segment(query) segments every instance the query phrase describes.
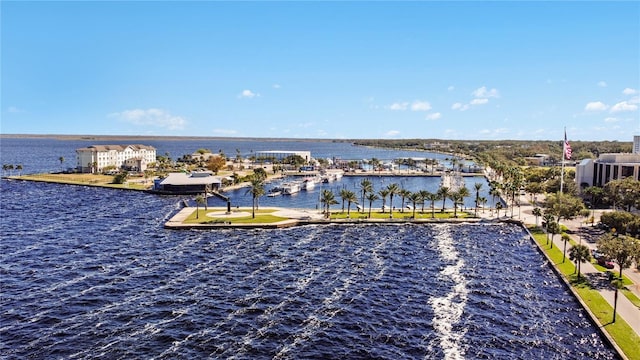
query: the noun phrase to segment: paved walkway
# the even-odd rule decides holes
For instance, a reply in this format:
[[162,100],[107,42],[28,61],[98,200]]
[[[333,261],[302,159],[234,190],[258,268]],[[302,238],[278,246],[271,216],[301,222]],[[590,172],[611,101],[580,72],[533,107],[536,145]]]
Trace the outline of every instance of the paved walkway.
[[[590,263],[583,263],[581,266],[581,273],[588,277],[594,286],[596,286],[603,297],[612,307],[614,306],[615,292],[614,288],[607,282],[606,274],[599,271]],[[623,318],[636,333],[640,336],[640,309],[636,306],[621,293],[619,291],[617,301],[617,318]],[[593,236],[589,235],[592,233],[590,224],[586,224],[579,219],[572,220],[562,220],[561,223],[574,233],[569,235],[576,241],[586,245],[593,249],[596,248],[597,233]],[[520,196],[520,202],[521,206],[514,209],[513,214],[513,218],[522,221],[526,224],[536,224],[536,217],[531,213],[534,207],[529,201],[531,200],[525,196]],[[635,283],[627,287],[630,290],[637,296],[640,297],[640,273],[636,268],[624,269],[622,273]],[[563,243],[560,235],[554,236],[554,245],[561,249],[563,248]],[[479,216],[490,218],[495,218],[495,212],[492,216],[487,213],[478,212]],[[595,210],[595,216],[596,222],[600,217],[602,210]],[[616,263],[615,268],[610,271],[619,273],[619,268]],[[511,215],[511,208],[507,212],[509,218]],[[504,208],[499,214],[504,215]],[[538,218],[538,225],[543,219]],[[568,245],[567,252],[571,246]]]

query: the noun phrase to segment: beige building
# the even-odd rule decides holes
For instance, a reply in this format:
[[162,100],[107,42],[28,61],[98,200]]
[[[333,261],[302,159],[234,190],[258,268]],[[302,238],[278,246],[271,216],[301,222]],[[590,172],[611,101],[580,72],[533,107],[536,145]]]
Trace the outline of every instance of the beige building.
[[601,154],[596,160],[590,159],[585,159],[576,166],[576,181],[579,189],[590,186],[595,186],[602,187],[612,180],[619,180],[630,177],[636,180],[640,180],[640,153],[636,154],[622,153],[614,154]]
[[112,167],[118,170],[121,169],[131,171],[145,171],[149,163],[156,162],[156,150],[153,146],[139,145],[93,145],[88,147],[76,149],[77,157],[77,168],[80,172],[89,173],[101,172],[108,167]]

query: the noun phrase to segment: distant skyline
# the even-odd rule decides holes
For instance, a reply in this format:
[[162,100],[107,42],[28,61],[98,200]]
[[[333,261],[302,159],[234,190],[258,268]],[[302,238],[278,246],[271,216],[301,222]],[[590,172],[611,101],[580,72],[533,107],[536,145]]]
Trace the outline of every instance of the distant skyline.
[[192,2],[114,1],[25,2],[1,1],[1,43],[0,134],[66,134],[172,136],[386,139],[423,138],[466,140],[562,140],[566,126],[568,140],[631,141],[640,131],[640,1],[606,2],[457,2],[414,1],[364,2],[233,2],[199,1]]

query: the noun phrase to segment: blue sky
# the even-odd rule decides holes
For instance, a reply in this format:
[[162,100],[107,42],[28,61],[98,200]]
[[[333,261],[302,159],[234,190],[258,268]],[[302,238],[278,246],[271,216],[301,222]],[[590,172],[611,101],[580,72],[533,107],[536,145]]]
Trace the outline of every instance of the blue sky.
[[608,140],[631,141],[634,134],[640,134],[640,2],[206,2],[1,2],[1,112],[0,133],[146,135],[318,138],[396,138],[561,140],[565,126],[569,140]]

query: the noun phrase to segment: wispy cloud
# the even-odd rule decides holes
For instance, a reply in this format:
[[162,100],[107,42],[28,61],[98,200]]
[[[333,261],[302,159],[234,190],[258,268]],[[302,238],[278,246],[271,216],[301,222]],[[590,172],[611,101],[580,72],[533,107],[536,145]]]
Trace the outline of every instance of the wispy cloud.
[[496,88],[488,89],[484,86],[472,91],[472,95],[477,98],[496,98],[500,97],[499,91]]
[[633,95],[639,92],[638,91],[638,90],[631,88],[625,88],[622,92],[623,94],[628,95]]
[[462,111],[466,111],[469,107],[468,105],[457,102],[458,103],[454,103],[451,107],[451,109],[456,110]]
[[431,106],[429,102],[425,101],[417,101],[419,100],[412,102],[411,109],[413,111],[427,111],[431,109]]
[[636,111],[638,110],[638,106],[629,102],[625,101],[622,101],[612,106],[610,111],[613,113],[619,112]]
[[441,118],[442,116],[440,112],[435,112],[437,113],[428,114],[426,117],[427,120],[436,120]]
[[260,94],[247,89],[245,90],[244,90],[237,96],[240,98],[245,98],[250,99],[256,97],[260,97]]
[[472,105],[482,105],[487,104],[489,100],[486,98],[475,98],[477,99],[473,99],[470,103]]
[[396,130],[390,130],[388,131],[384,134],[384,135],[388,137],[392,137],[396,136],[400,134],[400,131]]
[[608,117],[604,119],[605,122],[610,123],[618,122],[618,119],[613,117]]
[[387,107],[391,110],[398,111],[412,110],[410,111],[427,111],[431,109],[430,103],[426,101],[416,100],[411,103],[406,101],[402,102],[396,102]]
[[608,106],[605,104],[599,101],[594,101],[596,102],[591,102],[587,103],[584,109],[587,111],[603,111],[608,109]]
[[187,120],[180,116],[175,116],[164,110],[155,108],[148,109],[138,109],[126,110],[109,114],[108,117],[114,118],[139,126],[154,126],[164,128],[171,130],[179,130],[183,129],[187,122]]
[[274,84],[271,86],[275,89],[280,89],[281,87],[281,85],[279,84]]
[[600,87],[607,87],[607,83],[604,81],[600,81],[596,84]]
[[452,91],[455,90],[455,87],[452,85],[447,88],[448,91]]
[[403,111],[408,109],[409,103],[407,102],[396,102],[389,106],[389,109],[396,111]]

